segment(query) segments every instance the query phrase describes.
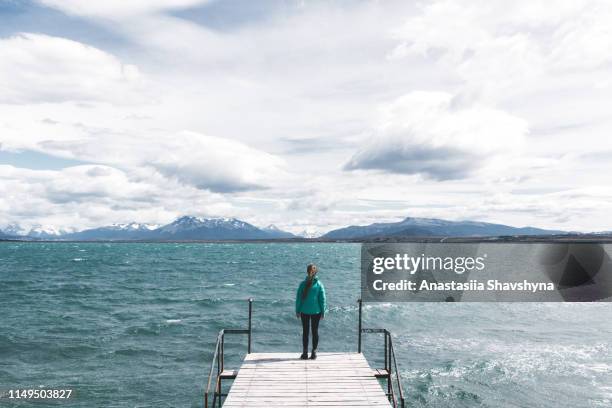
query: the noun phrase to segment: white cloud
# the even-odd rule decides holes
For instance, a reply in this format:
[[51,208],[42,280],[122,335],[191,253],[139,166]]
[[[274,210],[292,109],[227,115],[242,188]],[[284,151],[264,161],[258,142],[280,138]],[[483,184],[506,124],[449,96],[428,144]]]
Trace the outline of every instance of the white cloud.
[[[241,217],[256,224],[304,229],[310,225],[322,230],[342,225],[396,219],[409,215],[464,218],[569,229],[605,229],[606,198],[586,189],[580,199],[562,192],[606,184],[611,167],[606,151],[612,151],[610,56],[611,3],[603,1],[506,1],[475,2],[431,1],[417,5],[403,1],[371,2],[306,2],[299,7],[272,7],[262,15],[220,16],[211,29],[202,9],[189,16],[171,11],[194,5],[196,1],[87,2],[48,0],[44,3],[71,15],[67,23],[92,24],[92,33],[113,33],[107,37],[65,28],[66,39],[19,33],[0,41],[10,51],[0,63],[0,85],[7,91],[0,95],[0,142],[3,150],[33,150],[113,168],[106,177],[54,172],[38,183],[41,173],[17,172],[11,184],[13,192],[27,187],[28,193],[0,196],[0,208],[12,208],[0,216],[64,226],[136,221],[164,222],[176,214],[193,212]],[[342,171],[342,166],[352,155],[355,167],[381,171]],[[96,186],[92,191],[69,185],[69,178]]]
[[555,81],[555,77],[575,74],[575,70],[592,70],[601,67],[612,60],[609,50],[612,45],[612,4],[608,1],[559,1],[553,6],[546,0],[508,2],[501,0],[489,1],[485,3],[439,0],[422,5],[421,12],[408,18],[403,27],[394,33],[401,42],[390,55],[393,59],[411,55],[430,56],[432,64],[443,64],[448,72],[459,76],[466,83],[463,91],[471,96],[484,97],[499,101],[508,96],[527,93],[534,89],[549,88],[559,88],[564,83]]
[[[77,158],[81,161],[104,164],[126,169],[151,168],[165,177],[199,189],[225,193],[264,189],[269,188],[287,178],[286,164],[281,158],[252,147],[238,141],[205,135],[195,132],[184,131],[175,133],[155,132],[145,134],[139,131],[117,133],[110,131],[92,135],[82,128],[83,137],[70,139],[71,131],[65,139],[41,140],[33,143],[27,140],[21,141],[13,139],[5,146],[15,151],[32,150],[67,158]],[[54,126],[61,132],[62,126],[49,125],[48,130],[52,130]]]
[[124,102],[135,97],[133,93],[140,84],[140,76],[138,68],[134,65],[121,63],[117,58],[103,51],[72,40],[39,34],[23,33],[0,40],[0,103],[30,103],[80,101],[103,101]]
[[476,105],[462,106],[460,102],[456,103],[450,94],[441,92],[413,92],[402,97],[384,108],[381,122],[374,134],[361,150],[356,153],[345,166],[346,170],[369,169],[381,170],[393,173],[416,174],[439,180],[459,179],[467,177],[473,172],[499,156],[518,151],[523,143],[528,129],[526,121],[499,110]]
[[579,13],[565,16],[553,33],[553,46],[551,50],[551,58],[557,69],[594,69],[612,61],[612,56],[609,51],[612,47],[612,29],[610,24],[612,20],[612,4],[608,1],[592,1],[587,3]]
[[[284,160],[239,141],[180,130],[186,126],[180,122],[173,124],[174,130],[159,128],[142,128],[143,124],[125,118],[132,109],[144,112],[151,122],[168,113],[158,109],[157,102],[147,100],[148,94],[162,95],[166,87],[155,81],[147,79],[148,88],[140,87],[145,82],[135,66],[123,63],[113,55],[71,40],[35,34],[21,34],[0,41],[0,85],[3,89],[0,99],[0,149],[16,151],[31,150],[62,157],[126,168],[151,167],[165,176],[195,187],[220,192],[231,192],[267,188],[285,175]],[[181,106],[187,106],[190,102],[180,101]]]
[[177,216],[185,214],[210,215],[238,212],[224,197],[181,184],[161,176],[154,171],[145,169],[123,170],[111,166],[99,165],[86,165],[70,167],[58,171],[25,169],[0,164],[0,225],[16,223],[28,229],[39,224],[53,226],[74,227],[78,229],[131,221],[161,223],[169,222]]
[[198,188],[219,192],[231,192],[249,190],[271,187],[282,179],[285,173],[283,160],[275,156],[233,140],[203,135],[193,132],[182,132],[153,147],[156,152],[148,152],[144,157],[138,158],[143,164],[152,166],[162,174]]

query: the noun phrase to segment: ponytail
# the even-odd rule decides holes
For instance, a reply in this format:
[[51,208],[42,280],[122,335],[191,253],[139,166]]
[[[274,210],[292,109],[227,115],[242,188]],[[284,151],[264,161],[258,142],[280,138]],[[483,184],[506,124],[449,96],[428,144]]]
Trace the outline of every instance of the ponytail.
[[[316,265],[310,263],[307,267],[308,278],[307,278],[305,286],[302,295],[302,300],[306,299],[307,295],[311,288],[314,281],[314,278],[316,274],[317,269]],[[311,277],[310,273],[313,269],[315,272]]]

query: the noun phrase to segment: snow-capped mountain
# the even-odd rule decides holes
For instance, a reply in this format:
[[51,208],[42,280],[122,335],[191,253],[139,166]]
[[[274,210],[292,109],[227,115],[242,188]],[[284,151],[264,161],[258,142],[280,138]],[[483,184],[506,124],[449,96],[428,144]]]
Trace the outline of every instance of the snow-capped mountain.
[[408,217],[399,222],[383,223],[376,223],[365,226],[351,226],[330,231],[321,237],[328,239],[359,239],[380,237],[435,236],[469,237],[484,236],[531,235],[547,235],[565,233],[562,231],[548,230],[530,227],[515,227],[499,224],[469,221],[452,221],[437,219]]
[[154,224],[140,223],[133,222],[125,224],[113,224],[106,228],[112,229],[128,231],[150,231],[159,228],[160,224]]
[[163,226],[158,229],[161,232],[172,234],[203,228],[221,228],[233,230],[255,228],[251,225],[243,221],[233,218],[208,218],[192,216],[182,216],[171,223]]
[[36,224],[29,228],[14,223],[8,225],[0,230],[5,236],[17,237],[27,239],[25,238],[42,239],[54,239],[59,237],[64,234],[72,232],[70,230],[62,229],[49,225],[44,225]]
[[310,239],[320,237],[322,234],[319,230],[311,228],[307,228],[302,231],[296,234],[299,237]]
[[153,231],[157,239],[182,240],[235,240],[268,239],[272,237],[266,232],[246,222],[233,218],[207,218],[191,216],[183,216],[171,223],[163,226]]
[[267,232],[270,236],[272,238],[294,238],[297,236],[292,233],[280,229],[276,226],[277,225],[271,224],[261,230]]
[[114,224],[107,226],[97,228],[87,229],[82,231],[64,234],[57,237],[58,238],[68,240],[140,240],[153,239],[154,237],[153,231],[157,229],[159,225],[130,222],[132,223],[120,224]]
[[11,223],[2,228],[1,230],[5,235],[12,236],[26,236],[28,233],[28,229],[25,228],[20,225],[15,223]]
[[31,228],[27,234],[28,238],[29,237],[41,239],[55,239],[60,237],[65,234],[73,232],[72,230],[61,229],[53,226],[45,225],[36,225]]
[[67,231],[48,226],[37,226],[29,231],[15,224],[9,225],[7,229],[0,232],[0,237],[7,238],[20,237],[24,239],[95,240],[225,240],[246,240],[292,238],[296,236],[272,225],[262,229],[246,222],[235,218],[208,218],[192,216],[183,216],[170,223],[162,226],[158,225],[133,222],[106,226],[78,231]]
[[28,230],[16,224],[11,224],[0,230],[0,238],[30,240],[45,239],[56,240],[148,240],[152,241],[175,240],[262,240],[296,238],[316,238],[346,240],[358,240],[391,237],[477,237],[566,234],[566,232],[528,227],[520,228],[499,224],[469,221],[451,221],[438,219],[409,217],[399,222],[376,223],[365,226],[351,226],[330,231],[323,235],[315,229],[309,228],[298,234],[294,234],[284,231],[272,224],[262,229],[236,218],[209,218],[193,216],[183,216],[164,226],[132,222],[124,224],[117,224],[75,232],[70,232],[50,226],[36,226]]

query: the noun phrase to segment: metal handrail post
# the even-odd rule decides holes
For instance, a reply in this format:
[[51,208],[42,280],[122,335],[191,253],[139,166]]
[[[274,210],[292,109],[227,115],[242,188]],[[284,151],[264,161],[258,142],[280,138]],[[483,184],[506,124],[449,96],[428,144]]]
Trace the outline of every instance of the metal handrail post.
[[393,360],[393,366],[395,367],[396,377],[399,394],[399,398],[402,405],[402,407],[404,403],[404,399],[402,386],[400,377],[400,373],[397,364],[397,362],[395,354],[392,343],[392,339],[391,338],[389,339],[390,343],[391,356]]
[[225,371],[224,370],[224,337],[225,333],[223,333],[223,335],[221,337],[221,348],[219,357],[221,369],[221,372]]
[[221,377],[218,377],[218,396],[219,394],[218,403],[218,407],[220,408],[221,406],[222,395],[221,397],[222,392]]
[[248,316],[248,346],[247,353],[250,354],[251,352],[252,330],[252,305],[253,299],[249,297]]
[[[388,347],[386,351],[389,353],[388,356],[388,363],[389,361],[388,370],[388,389],[391,394],[392,388],[392,373],[391,358],[392,358],[391,354],[392,344],[390,336],[390,334],[386,329],[385,331],[385,335],[386,343],[388,343]],[[393,398],[395,401],[395,397],[393,394]]]
[[[221,367],[221,363],[222,357],[217,359],[217,372],[216,389],[218,400],[218,406],[220,407],[221,398],[220,379]],[[221,344],[223,344],[224,334],[224,332],[221,337]],[[221,354],[223,349],[220,344],[218,347],[221,349],[220,354]]]
[[385,332],[384,339],[384,367],[388,372],[388,342],[387,335]]
[[358,305],[359,313],[358,311],[359,316],[358,321],[358,353],[361,353],[362,347],[362,299],[360,299],[362,298],[358,299]]
[[[362,299],[358,299],[359,309],[359,324],[358,328],[359,332],[358,337],[358,350],[361,354],[362,344],[361,333],[379,333],[384,335],[384,343],[385,349],[384,360],[386,373],[384,376],[387,380],[387,395],[389,400],[394,408],[405,408],[405,403],[399,370],[393,344],[392,336],[389,330],[381,328],[362,328]],[[393,372],[395,372],[396,380],[395,378],[396,384],[394,384],[393,377]],[[377,375],[379,378],[383,376]],[[396,396],[396,388],[398,394]]]
[[[248,353],[251,353],[252,349],[252,305],[253,299],[249,297],[248,324],[248,329],[221,329],[218,335],[211,363],[207,382],[204,394],[204,408],[213,408],[217,405],[221,408],[223,395],[222,391],[222,380],[221,375],[224,371],[224,338],[225,334],[248,334]],[[214,377],[215,363],[217,367],[216,379]],[[214,382],[214,390],[210,389],[214,378]],[[212,393],[212,398],[209,398]]]
[[389,400],[392,404],[394,408],[397,408],[396,400],[395,395],[395,391],[393,387],[393,383],[391,380],[391,376],[389,376],[388,391],[389,389]]
[[392,396],[392,381],[391,372],[389,340],[388,337],[389,333],[385,328],[384,333],[384,343],[385,347],[384,352],[384,367],[387,373],[387,392],[390,397],[394,399]]

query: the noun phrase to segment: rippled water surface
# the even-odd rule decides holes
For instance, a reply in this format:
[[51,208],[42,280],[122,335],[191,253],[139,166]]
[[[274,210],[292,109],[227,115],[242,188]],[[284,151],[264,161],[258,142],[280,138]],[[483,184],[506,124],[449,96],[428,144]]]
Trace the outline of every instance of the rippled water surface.
[[[293,313],[295,290],[309,261],[317,263],[328,294],[329,313],[321,325],[321,351],[356,351],[357,299],[359,295],[359,244],[256,244],[0,243],[0,389],[40,387],[75,389],[73,398],[60,404],[23,403],[15,405],[1,398],[0,406],[146,407],[197,407],[202,405],[203,388],[218,330],[246,327],[247,297],[254,297],[254,351],[300,351],[300,326]],[[410,407],[612,407],[612,307],[608,304],[423,304],[368,304],[364,311],[364,326],[388,327],[393,333],[402,381]],[[236,365],[246,348],[244,337],[230,337],[226,346],[226,366]],[[365,343],[365,353],[372,365],[382,365],[383,339],[369,334]]]

